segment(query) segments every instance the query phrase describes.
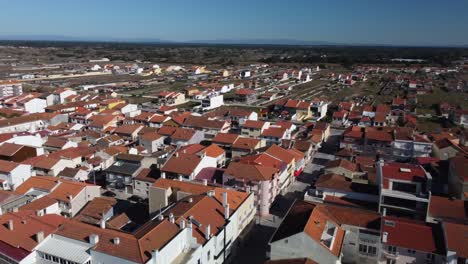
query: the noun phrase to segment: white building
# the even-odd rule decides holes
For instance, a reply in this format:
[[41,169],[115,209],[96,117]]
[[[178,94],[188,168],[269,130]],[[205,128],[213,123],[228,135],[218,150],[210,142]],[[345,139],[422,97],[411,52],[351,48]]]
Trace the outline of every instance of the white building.
[[37,263],[78,263],[82,264],[91,263],[122,263],[126,264],[141,263],[163,264],[168,263],[197,263],[220,264],[228,260],[246,227],[252,222],[255,212],[252,194],[240,193],[229,191],[217,194],[213,190],[203,194],[187,196],[159,214],[147,223],[133,232],[123,232],[114,228],[107,228],[107,221],[101,221],[100,227],[73,220],[67,221],[53,234],[36,247],[37,257]]
[[216,94],[211,94],[202,100],[202,109],[205,111],[220,107],[220,106],[224,105],[223,95],[215,93]]
[[310,110],[311,108],[312,115],[312,119],[318,121],[325,117],[327,113],[328,105],[328,103],[322,100],[318,99],[314,99],[311,103]]
[[4,190],[15,190],[17,186],[18,186],[28,179],[28,178],[32,176],[31,170],[31,166],[14,162],[8,161],[0,160],[0,188]]
[[21,82],[10,80],[8,81],[0,81],[0,97],[4,97],[15,96],[21,95],[23,93],[22,89],[22,85]]
[[24,110],[29,113],[41,113],[45,112],[45,108],[47,107],[47,101],[43,99],[38,98],[34,98],[24,103]]

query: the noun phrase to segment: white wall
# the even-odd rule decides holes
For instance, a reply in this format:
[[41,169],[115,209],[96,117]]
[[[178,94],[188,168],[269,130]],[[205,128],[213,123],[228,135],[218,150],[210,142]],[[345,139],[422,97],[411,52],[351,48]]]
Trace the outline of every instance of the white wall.
[[31,113],[40,113],[45,112],[45,108],[47,107],[47,101],[43,99],[38,98],[34,98],[24,104],[25,111]]

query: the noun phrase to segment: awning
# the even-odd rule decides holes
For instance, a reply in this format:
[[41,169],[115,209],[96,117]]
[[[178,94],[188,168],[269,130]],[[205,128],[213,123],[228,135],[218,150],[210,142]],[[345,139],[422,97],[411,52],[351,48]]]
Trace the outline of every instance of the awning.
[[36,250],[41,252],[55,256],[64,259],[78,263],[86,263],[91,257],[87,252],[90,246],[80,241],[74,241],[74,240],[56,235],[52,235],[46,240],[37,247]]

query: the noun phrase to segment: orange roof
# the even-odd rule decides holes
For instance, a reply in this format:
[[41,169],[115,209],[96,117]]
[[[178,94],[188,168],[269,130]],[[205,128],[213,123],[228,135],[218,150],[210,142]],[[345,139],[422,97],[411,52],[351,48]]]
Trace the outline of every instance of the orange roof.
[[[0,239],[3,242],[15,248],[23,249],[31,253],[38,243],[35,239],[35,235],[40,231],[44,231],[44,237],[55,231],[60,224],[65,221],[64,217],[57,215],[36,216],[34,211],[22,211],[14,213],[7,213],[1,216],[0,217]],[[8,229],[4,224],[8,223],[9,219],[13,221],[13,230]]]
[[190,175],[195,169],[198,165],[200,163],[201,159],[199,156],[191,154],[181,154],[183,153],[172,156],[161,169],[161,171],[166,172],[179,174],[186,175]]
[[24,205],[19,208],[20,211],[31,210],[35,211],[39,211],[44,209],[58,202],[58,201],[48,196],[44,196],[42,197]]
[[231,162],[225,172],[227,174],[233,177],[238,179],[242,179],[250,181],[268,181],[273,179],[277,173],[277,169],[272,167],[261,166],[249,164],[239,163],[241,162]]
[[285,135],[286,131],[286,128],[280,127],[269,127],[263,131],[261,135],[265,137],[270,137],[281,138]]
[[243,126],[243,128],[251,128],[260,129],[264,126],[266,122],[262,121],[251,120],[247,120],[247,122],[246,120]]
[[239,135],[238,134],[222,133],[217,133],[215,137],[212,140],[212,142],[224,144],[234,144],[234,143],[239,137]]
[[54,177],[44,176],[34,176],[36,177],[31,177],[27,179],[27,180],[17,187],[16,192],[21,194],[25,194],[26,193],[33,188],[44,190],[50,192],[58,183],[60,179]]
[[279,159],[288,164],[295,160],[296,155],[295,155],[291,153],[287,150],[280,147],[276,145],[273,145],[264,152],[278,158]]
[[60,178],[60,183],[49,195],[51,198],[62,201],[69,202],[71,197],[72,199],[77,196],[80,192],[84,190],[85,187],[90,186],[95,186],[95,185],[79,182],[72,181],[61,179]]
[[215,144],[212,144],[203,150],[201,151],[204,152],[207,156],[211,157],[216,158],[224,154],[226,152],[222,148]]
[[0,171],[3,172],[9,173],[13,170],[19,165],[21,165],[18,163],[9,161],[1,160],[0,161]]
[[201,184],[193,182],[173,180],[164,178],[158,178],[152,186],[164,189],[171,189],[181,191],[185,193],[189,193],[195,195],[207,193],[209,191],[214,190],[215,197],[221,204],[223,200],[222,197],[222,193],[227,193],[228,202],[231,209],[236,210],[244,201],[250,194],[243,192],[224,188]]
[[[99,227],[79,222],[75,220],[68,220],[58,229],[57,234],[66,237],[88,243],[88,239],[91,234],[97,234],[99,237],[99,241],[94,248],[95,251],[111,255],[139,263],[146,263],[151,255],[151,251],[155,249],[160,249],[176,235],[180,230],[176,225],[171,223],[166,219],[152,227],[146,234],[140,235],[134,235],[116,230],[112,229],[103,229]],[[113,243],[114,238],[119,238],[120,242],[118,245]]]
[[239,137],[234,143],[232,146],[234,148],[239,149],[250,150],[254,150],[259,143],[260,141],[260,139],[251,138],[243,137]]

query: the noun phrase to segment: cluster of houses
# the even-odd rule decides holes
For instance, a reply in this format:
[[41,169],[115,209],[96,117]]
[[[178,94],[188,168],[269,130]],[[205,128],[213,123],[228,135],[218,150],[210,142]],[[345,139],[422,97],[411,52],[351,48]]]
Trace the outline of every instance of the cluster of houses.
[[[391,104],[363,105],[342,101],[334,112],[326,99],[301,100],[292,98],[275,98],[274,93],[243,84],[189,88],[184,91],[162,91],[157,94],[158,104],[153,108],[145,108],[116,97],[78,92],[70,88],[60,88],[48,93],[23,93],[16,82],[0,83],[0,116],[0,262],[14,263],[222,263],[233,260],[255,224],[254,219],[268,216],[276,198],[287,193],[319,150],[330,137],[332,128],[344,130],[339,136],[333,160],[326,162],[302,199],[294,202],[269,241],[267,256],[269,263],[464,263],[468,260],[467,216],[465,210],[468,197],[468,142],[464,133],[436,132],[423,134],[417,131],[413,105],[409,98],[394,97]],[[279,71],[273,78],[288,90],[293,82],[307,82],[319,68]],[[244,104],[256,104],[259,98],[274,102],[259,111],[246,107],[225,106],[223,99],[228,93]],[[366,80],[366,74],[382,70],[365,68],[337,79],[347,85]],[[463,127],[468,121],[465,111],[441,105],[440,110]],[[195,75],[211,74],[205,67],[190,68],[169,66],[165,72],[189,72]],[[239,70],[237,78],[247,81],[269,67],[259,65],[253,73],[248,69]],[[201,111],[184,111],[180,106],[190,100],[199,100]],[[152,73],[161,72],[160,66],[151,67]],[[216,73],[225,77],[234,74],[225,71]],[[133,65],[126,70],[140,71]],[[103,70],[95,66],[93,71]]]
[[[322,122],[297,125],[290,120],[260,121],[258,112],[232,107],[219,107],[202,115],[180,110],[170,100],[177,100],[178,92],[160,93],[166,101],[156,109],[145,109],[121,99],[80,93],[68,88],[60,88],[49,94],[31,93],[1,98],[3,109],[9,109],[18,114],[0,120],[0,258],[8,263],[222,263],[236,255],[236,250],[253,226],[255,217],[269,215],[269,210],[277,195],[286,193],[290,185],[295,182],[314,152],[329,135],[330,126]],[[30,98],[44,100],[44,104],[35,111],[25,108],[22,101]],[[322,102],[299,102],[294,105],[307,105],[305,111],[306,117],[313,117],[312,107]],[[132,198],[147,204],[143,212],[139,206],[122,197]],[[285,107],[294,106],[292,100]]]

